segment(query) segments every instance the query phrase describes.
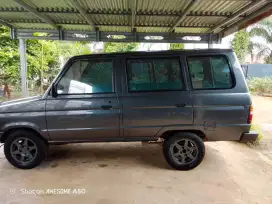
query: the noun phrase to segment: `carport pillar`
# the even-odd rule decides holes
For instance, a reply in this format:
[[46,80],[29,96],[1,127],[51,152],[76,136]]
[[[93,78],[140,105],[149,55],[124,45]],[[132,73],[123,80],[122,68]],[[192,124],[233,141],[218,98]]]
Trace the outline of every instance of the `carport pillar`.
[[212,40],[212,36],[213,35],[209,34],[208,45],[209,50],[210,49],[213,48],[212,44],[213,44]]
[[23,98],[28,96],[28,89],[27,72],[26,48],[26,43],[25,39],[20,38],[19,41],[19,46],[20,58],[21,74],[21,88]]

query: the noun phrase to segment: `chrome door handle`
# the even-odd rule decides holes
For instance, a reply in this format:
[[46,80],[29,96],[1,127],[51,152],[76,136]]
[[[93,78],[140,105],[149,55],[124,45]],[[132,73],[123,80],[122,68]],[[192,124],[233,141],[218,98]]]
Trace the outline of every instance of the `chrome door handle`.
[[105,110],[107,110],[112,109],[112,105],[102,105],[101,108]]
[[181,104],[176,104],[176,107],[179,107],[177,108],[182,107],[186,107],[186,103],[179,103]]

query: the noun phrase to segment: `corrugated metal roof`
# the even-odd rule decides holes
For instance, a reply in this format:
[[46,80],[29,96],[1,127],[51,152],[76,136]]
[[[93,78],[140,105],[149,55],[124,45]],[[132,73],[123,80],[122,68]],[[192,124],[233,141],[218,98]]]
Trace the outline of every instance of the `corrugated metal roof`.
[[190,27],[192,28],[186,28],[178,27],[177,29],[176,27],[176,32],[179,33],[207,33],[209,29],[210,28],[196,28]]
[[136,16],[136,25],[147,26],[147,25],[154,26],[171,26],[172,23],[176,21],[177,21],[178,17],[169,16],[171,17],[163,16]]
[[137,3],[137,11],[151,12],[162,13],[178,13],[183,12],[186,7],[190,1],[186,0],[167,0],[169,1],[163,0],[138,0]]
[[95,10],[118,10],[120,11],[129,10],[130,7],[128,2],[130,1],[128,0],[93,0],[80,0],[82,1],[78,1],[80,6],[81,5],[84,8],[91,8]]
[[27,12],[28,13],[23,13],[24,15],[23,14],[22,16],[22,12],[13,12],[12,15],[8,12],[0,12],[0,19],[3,19],[8,21],[11,20],[15,20],[13,21],[20,20],[34,20],[38,18],[36,16],[32,14]]
[[[44,1],[38,0],[0,0],[0,22],[11,25],[16,28],[53,29],[59,25],[61,29],[68,30],[80,30],[84,31],[93,29],[91,23],[102,31],[130,32],[133,24],[138,32],[169,32],[175,23],[174,32],[181,33],[187,32],[190,33],[209,33],[211,28],[218,25],[223,21],[253,2],[250,0],[169,0],[90,0],[48,0]],[[219,32],[233,24],[233,23],[249,16],[255,11],[265,6],[272,4],[270,0],[259,0],[260,4],[248,10],[244,15],[229,22],[225,25],[215,30],[215,32]],[[135,19],[132,23],[132,10],[135,14]],[[83,15],[78,6],[84,10]],[[37,11],[37,14],[33,14],[33,10]],[[180,16],[184,16],[183,17],[179,23]],[[135,10],[132,9],[135,2]],[[190,3],[196,1],[195,5]],[[188,9],[188,13],[183,13]],[[51,25],[47,23],[52,21]],[[77,1],[77,6],[74,5]],[[57,26],[52,26],[53,23]]]
[[17,8],[15,7],[19,8],[22,7],[15,2],[16,1],[6,0],[1,0],[0,3],[0,9],[2,7],[3,8],[8,7]]
[[201,12],[199,13],[211,12],[220,14],[233,13],[250,3],[252,1],[246,0],[241,0],[237,1],[231,0],[224,0],[226,1],[220,0],[206,0],[202,1],[201,1],[193,6],[191,10],[192,11]]
[[13,24],[16,28],[25,29],[52,29],[50,25],[43,23],[15,23]]
[[75,30],[86,31],[90,30],[90,26],[88,25],[84,25],[72,24],[74,25],[61,24],[62,27],[67,30]]
[[56,22],[62,22],[66,21],[75,22],[85,21],[80,14],[74,13],[60,13],[62,14],[56,13],[51,13],[50,16],[51,19]]
[[115,32],[129,32],[131,31],[131,27],[127,26],[100,26],[99,29],[100,27],[100,31],[104,31]]
[[[26,2],[30,5],[35,6],[33,7],[44,8],[67,8],[67,7],[71,9],[75,6],[69,6],[69,5],[66,0],[27,0],[23,0]],[[1,2],[2,0],[0,1]]]

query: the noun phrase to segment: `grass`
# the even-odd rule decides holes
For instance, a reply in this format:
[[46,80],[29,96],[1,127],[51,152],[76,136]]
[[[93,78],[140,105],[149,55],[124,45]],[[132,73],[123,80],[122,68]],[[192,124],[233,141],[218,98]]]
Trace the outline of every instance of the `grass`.
[[255,140],[257,141],[252,142],[248,142],[252,145],[253,144],[254,145],[258,145],[263,138],[264,137],[261,126],[254,124],[252,124],[251,129],[251,131],[255,131],[259,133],[259,135],[257,139]]
[[252,78],[247,81],[248,85],[249,88],[251,92],[253,92],[261,94],[268,93],[268,94],[272,94],[272,77],[265,77],[261,78],[256,77]]

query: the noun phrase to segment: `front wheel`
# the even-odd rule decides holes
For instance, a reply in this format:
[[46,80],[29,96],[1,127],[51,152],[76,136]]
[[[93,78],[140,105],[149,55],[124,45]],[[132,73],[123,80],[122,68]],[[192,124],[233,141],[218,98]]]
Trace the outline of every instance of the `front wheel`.
[[41,163],[44,159],[46,155],[47,149],[47,147],[45,143],[39,136],[34,133],[30,131],[22,130],[19,130],[15,131],[10,134],[5,142],[4,147],[4,152],[7,159],[12,165],[18,168],[25,169],[30,169],[35,167]]
[[201,138],[199,138],[196,134],[187,132],[181,132],[183,133],[178,133],[165,140],[163,148],[164,157],[170,166],[178,170],[190,170],[198,166],[202,161],[205,155],[205,148],[204,143]]

